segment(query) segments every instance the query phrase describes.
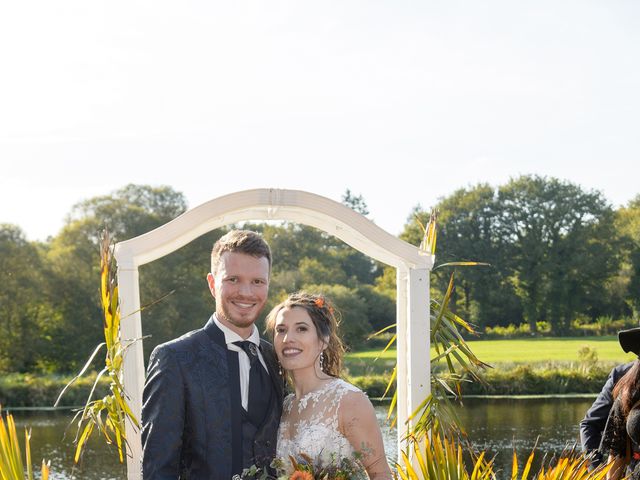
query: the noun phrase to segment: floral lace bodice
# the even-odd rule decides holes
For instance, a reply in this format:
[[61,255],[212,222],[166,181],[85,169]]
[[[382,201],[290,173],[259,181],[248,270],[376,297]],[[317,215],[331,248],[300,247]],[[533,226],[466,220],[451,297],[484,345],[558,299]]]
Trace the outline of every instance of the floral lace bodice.
[[309,393],[297,400],[293,393],[284,398],[283,413],[278,433],[277,457],[284,460],[286,466],[289,462],[289,455],[299,459],[301,453],[309,455],[316,465],[328,465],[343,458],[353,458],[354,450],[348,440],[339,430],[339,412],[341,399],[349,392],[359,392],[364,395],[359,389],[343,380],[338,378],[328,381],[322,388]]

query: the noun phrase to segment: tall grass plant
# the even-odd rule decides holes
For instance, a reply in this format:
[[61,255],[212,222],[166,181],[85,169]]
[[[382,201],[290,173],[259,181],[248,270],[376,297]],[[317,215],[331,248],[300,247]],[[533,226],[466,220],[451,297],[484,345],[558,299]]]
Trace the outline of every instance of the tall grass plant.
[[[24,463],[23,460],[23,448],[20,444],[14,419],[11,414],[6,414],[6,422],[0,406],[0,478],[3,480],[34,480],[34,472],[31,459],[30,436],[30,432],[25,428],[24,443]],[[40,480],[48,480],[49,472],[49,463],[42,459],[40,474]]]

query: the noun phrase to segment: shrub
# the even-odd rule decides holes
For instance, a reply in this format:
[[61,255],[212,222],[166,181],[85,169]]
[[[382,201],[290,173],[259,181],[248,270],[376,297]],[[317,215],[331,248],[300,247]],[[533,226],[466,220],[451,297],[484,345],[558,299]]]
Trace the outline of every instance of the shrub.
[[362,390],[371,398],[380,398],[384,395],[390,376],[382,375],[372,375],[368,376],[355,376],[348,379],[350,382]]
[[[59,394],[71,378],[57,375],[38,376],[30,374],[22,374],[14,373],[0,377],[0,405],[13,408],[24,407],[36,407],[53,406]],[[61,406],[81,406],[86,402],[96,377],[96,371],[80,379],[74,384],[74,388],[67,390]],[[96,396],[101,397],[107,394],[109,390],[108,378],[100,381],[96,390]]]

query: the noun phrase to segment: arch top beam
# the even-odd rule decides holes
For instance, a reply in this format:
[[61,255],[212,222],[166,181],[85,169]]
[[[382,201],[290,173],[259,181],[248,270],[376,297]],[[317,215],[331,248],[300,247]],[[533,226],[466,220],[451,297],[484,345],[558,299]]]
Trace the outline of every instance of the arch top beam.
[[118,243],[115,248],[115,255],[119,268],[132,269],[167,255],[207,232],[227,225],[244,221],[267,220],[279,220],[300,223],[317,228],[339,238],[351,246],[377,260],[397,268],[432,268],[433,256],[422,254],[418,248],[397,238],[345,205],[321,196],[304,191],[276,189],[255,189],[234,193],[216,198],[187,211],[168,223],[138,237]]

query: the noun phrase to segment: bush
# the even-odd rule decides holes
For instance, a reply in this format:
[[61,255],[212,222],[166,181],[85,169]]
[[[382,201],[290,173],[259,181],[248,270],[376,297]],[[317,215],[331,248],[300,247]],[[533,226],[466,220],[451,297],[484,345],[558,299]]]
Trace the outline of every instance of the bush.
[[609,370],[595,367],[587,371],[576,368],[572,365],[566,366],[551,366],[547,368],[536,369],[528,365],[519,365],[512,369],[506,370],[493,369],[486,372],[484,378],[486,385],[478,383],[464,383],[462,387],[463,395],[476,394],[501,395],[529,395],[583,393],[596,393],[600,391],[606,380]]
[[618,331],[626,329],[633,328],[638,326],[638,322],[631,317],[627,317],[615,320],[609,316],[602,316],[597,318],[595,322],[574,325],[573,328],[578,335],[592,336],[593,335],[601,336],[612,335],[616,335]]
[[[0,405],[11,408],[26,407],[52,407],[63,388],[73,377],[56,375],[38,376],[30,374],[20,374],[14,373],[0,377]],[[76,381],[73,386],[68,389],[61,401],[60,406],[79,406],[84,405],[95,381],[97,372],[83,377]],[[93,397],[100,398],[107,394],[109,390],[108,378],[104,378],[99,382]]]
[[[488,395],[519,395],[581,393],[596,393],[600,391],[610,370],[599,365],[591,365],[590,369],[578,368],[574,364],[538,366],[521,365],[498,369],[489,369],[484,376],[487,385],[463,381],[462,388],[463,395],[477,394]],[[51,375],[42,377],[26,374],[10,374],[0,378],[0,405],[10,407],[52,407],[58,395],[71,378]],[[379,398],[383,396],[391,376],[390,372],[386,374],[347,376],[347,380],[366,392],[370,398]],[[95,378],[94,373],[77,381],[65,394],[61,402],[62,406],[79,406],[85,403]],[[104,378],[98,385],[94,397],[99,399],[109,392],[108,380]]]
[[[382,375],[373,375],[369,376],[356,376],[347,378],[347,380],[365,392],[371,398],[381,398],[385,392],[390,376]],[[393,394],[392,390],[389,395],[389,399]]]
[[[630,317],[623,318],[615,320],[609,316],[603,316],[597,318],[594,322],[588,323],[586,319],[579,318],[571,322],[571,327],[566,336],[599,336],[616,335],[618,331],[639,326],[638,322]],[[545,321],[536,322],[536,332],[531,333],[530,326],[526,323],[522,323],[518,325],[510,324],[506,327],[501,326],[489,327],[485,327],[483,334],[476,339],[496,339],[519,338],[525,338],[533,336],[547,336],[552,334],[550,322]]]
[[480,338],[484,339],[503,338],[518,338],[531,336],[530,325],[523,323],[517,326],[512,323],[505,327],[499,325],[494,327],[486,327],[484,334]]
[[[535,367],[527,365],[521,365],[505,368],[487,370],[483,376],[486,384],[474,382],[462,382],[462,395],[521,395],[578,394],[594,394],[600,391],[611,369],[596,365],[591,365],[589,369],[577,368],[572,364],[561,364]],[[390,375],[370,375],[349,377],[346,379],[367,393],[370,398],[381,398],[390,379]]]

